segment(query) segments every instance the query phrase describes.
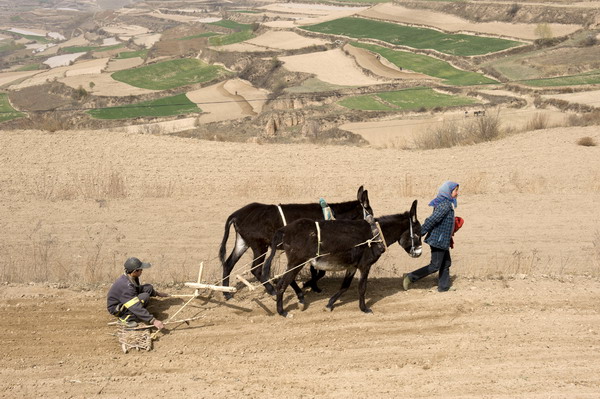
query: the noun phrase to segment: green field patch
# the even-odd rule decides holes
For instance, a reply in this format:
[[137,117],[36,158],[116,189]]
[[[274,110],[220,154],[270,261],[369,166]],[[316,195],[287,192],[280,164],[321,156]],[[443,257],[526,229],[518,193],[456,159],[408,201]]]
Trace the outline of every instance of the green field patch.
[[399,109],[383,103],[379,101],[376,95],[361,95],[344,99],[338,102],[338,104],[350,109],[358,110],[381,111],[394,111]]
[[247,30],[246,31],[236,32],[232,34],[220,36],[217,36],[209,38],[209,44],[213,46],[222,46],[242,42],[250,39],[255,37],[251,31]]
[[61,52],[70,54],[83,52],[87,52],[95,50],[98,47],[92,46],[72,46],[68,47],[65,47],[61,48]]
[[5,33],[11,35],[16,35],[23,38],[40,43],[46,44],[51,42],[53,41],[49,39],[44,36],[30,35],[23,34],[6,30],[0,30],[0,32]]
[[189,100],[185,94],[179,94],[179,95],[162,98],[155,100],[146,101],[134,104],[90,110],[88,112],[92,117],[100,119],[124,119],[140,117],[159,117],[180,115],[190,113],[202,112],[195,104]]
[[25,116],[25,114],[20,112],[16,110],[11,106],[6,93],[0,93],[0,122],[2,122],[21,117]]
[[129,84],[136,87],[155,90],[164,90],[197,83],[208,82],[220,76],[228,74],[226,70],[219,66],[207,64],[197,59],[177,59],[144,66],[137,68],[119,71],[115,72],[111,75],[113,79]]
[[446,62],[435,58],[424,55],[416,54],[407,51],[395,50],[389,49],[385,47],[369,44],[354,42],[350,44],[356,47],[363,48],[380,55],[398,67],[430,76],[443,79],[444,83],[460,86],[491,84],[499,83],[498,82],[483,75],[473,72],[460,70]]
[[438,107],[446,107],[476,104],[478,101],[473,98],[450,95],[437,92],[429,88],[419,87],[418,88],[372,94],[347,98],[337,103],[350,109],[363,110],[381,110],[386,111],[413,110],[417,110],[422,108],[431,109]]
[[220,21],[208,23],[208,25],[211,25],[224,27],[232,30],[237,31],[251,30],[253,26],[253,24],[244,24],[229,20],[220,20]]
[[97,47],[92,50],[92,51],[97,52],[102,52],[114,50],[122,48],[124,48],[124,44],[120,43],[121,44],[116,44],[114,45]]
[[40,63],[31,63],[33,64],[28,64],[23,66],[16,69],[16,71],[31,71],[44,69]]
[[327,34],[342,35],[359,39],[377,39],[395,45],[403,45],[418,49],[432,49],[447,54],[461,56],[467,56],[487,54],[522,45],[524,43],[508,40],[461,34],[446,34],[432,29],[411,27],[392,23],[352,17],[343,18],[314,25],[300,27],[309,31]]
[[560,77],[546,78],[526,80],[519,82],[529,86],[540,87],[571,86],[593,84],[600,84],[600,69],[576,75]]
[[179,40],[189,40],[193,39],[198,38],[210,37],[220,35],[219,33],[211,32],[206,32],[198,34],[187,36],[180,38],[176,39]]
[[124,51],[119,53],[116,57],[118,59],[124,59],[133,58],[137,57],[144,58],[147,56],[148,51],[149,50],[145,49],[144,50],[132,51]]

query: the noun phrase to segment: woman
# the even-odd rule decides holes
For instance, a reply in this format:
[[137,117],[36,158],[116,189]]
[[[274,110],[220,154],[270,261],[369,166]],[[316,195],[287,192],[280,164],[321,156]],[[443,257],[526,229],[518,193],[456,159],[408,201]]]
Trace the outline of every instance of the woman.
[[403,276],[403,286],[404,290],[408,290],[410,284],[439,270],[438,292],[444,292],[450,290],[450,280],[449,269],[451,265],[450,247],[455,225],[454,207],[457,207],[457,201],[459,184],[451,181],[446,181],[439,188],[437,197],[428,204],[434,208],[432,215],[426,219],[422,225],[421,232],[422,236],[428,235],[425,241],[431,248],[431,260],[430,264],[414,271]]

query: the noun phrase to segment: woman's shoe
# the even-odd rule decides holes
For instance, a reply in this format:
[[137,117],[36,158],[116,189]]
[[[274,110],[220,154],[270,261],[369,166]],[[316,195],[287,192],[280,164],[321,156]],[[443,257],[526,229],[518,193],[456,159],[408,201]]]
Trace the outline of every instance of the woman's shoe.
[[409,276],[409,274],[405,274],[404,273],[402,282],[403,288],[406,292],[408,290],[410,285],[412,282]]

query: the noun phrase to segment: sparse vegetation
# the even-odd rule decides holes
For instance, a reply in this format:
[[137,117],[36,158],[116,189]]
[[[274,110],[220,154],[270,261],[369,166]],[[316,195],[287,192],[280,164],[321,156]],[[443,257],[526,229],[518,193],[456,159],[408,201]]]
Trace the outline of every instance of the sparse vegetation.
[[72,125],[72,124],[69,118],[65,118],[57,112],[35,112],[30,116],[31,122],[32,127],[38,129],[49,132],[54,132],[62,130],[68,130]]
[[541,23],[536,26],[535,31],[536,36],[540,39],[545,40],[551,39],[553,37],[551,28],[550,27],[547,23]]
[[448,148],[462,144],[465,140],[465,135],[464,131],[458,123],[449,122],[445,122],[438,126],[430,129],[424,134],[414,137],[414,142],[417,149],[428,150],[440,148]]
[[189,40],[199,38],[206,38],[214,36],[220,35],[219,33],[211,32],[205,32],[203,33],[197,34],[183,37],[179,38],[176,39],[179,40]]
[[10,53],[17,50],[25,48],[26,47],[22,44],[18,44],[13,40],[6,42],[1,42],[0,45],[0,55]]
[[581,42],[581,45],[587,47],[595,46],[598,42],[598,41],[595,35],[589,32]]
[[528,122],[526,128],[527,131],[546,129],[548,126],[548,115],[540,113],[536,113]]
[[586,147],[596,146],[597,144],[595,140],[591,137],[588,136],[580,138],[577,142],[577,144],[581,146],[588,146]]
[[396,110],[417,110],[421,108],[432,109],[436,107],[444,107],[476,104],[477,100],[466,97],[454,96],[437,92],[429,88],[416,88],[397,91],[387,92],[353,97],[339,101],[339,104],[347,108],[365,110],[384,110],[389,111]]
[[78,101],[83,99],[89,95],[88,91],[80,85],[75,91],[73,95],[73,98]]
[[568,126],[585,126],[600,125],[600,110],[596,110],[591,112],[573,115],[575,114],[569,115],[568,122]]
[[77,46],[65,47],[61,49],[61,53],[65,53],[70,54],[84,52],[101,52],[113,50],[125,47],[122,43],[110,46]]
[[520,9],[522,7],[517,3],[513,3],[509,8],[507,12],[508,16],[512,19],[514,18]]
[[556,77],[524,80],[520,83],[530,86],[539,87],[568,86],[594,84],[600,84],[600,68],[595,70],[575,75]]
[[253,26],[252,24],[244,24],[229,20],[224,19],[219,21],[208,23],[208,25],[211,25],[224,27],[232,30],[237,31],[251,30]]
[[415,146],[419,149],[428,150],[440,148],[448,148],[460,145],[466,145],[495,140],[501,135],[500,124],[500,120],[498,115],[488,115],[477,117],[467,121],[446,121],[439,125],[428,130],[426,133],[414,138]]

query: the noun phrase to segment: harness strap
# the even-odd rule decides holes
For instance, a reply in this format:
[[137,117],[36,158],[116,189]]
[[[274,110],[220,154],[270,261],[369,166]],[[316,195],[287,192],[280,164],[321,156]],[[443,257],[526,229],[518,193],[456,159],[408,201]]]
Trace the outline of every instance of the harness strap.
[[321,236],[321,233],[319,223],[318,221],[315,221],[315,223],[317,231],[317,256],[320,256]]
[[379,222],[376,221],[375,223],[377,227],[379,235],[381,236],[381,242],[383,243],[384,249],[385,250],[389,249],[388,248],[384,237],[383,232],[380,226]]
[[284,214],[280,205],[277,205],[277,207],[279,211],[284,226],[287,226],[287,224]]

